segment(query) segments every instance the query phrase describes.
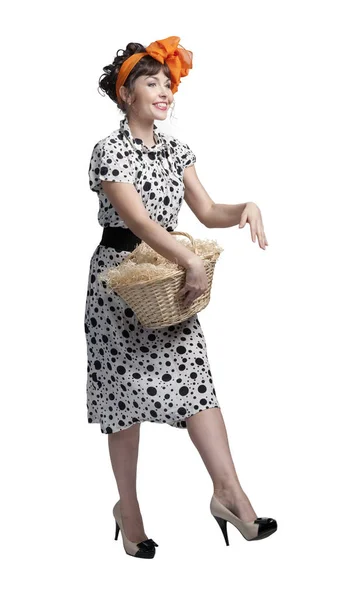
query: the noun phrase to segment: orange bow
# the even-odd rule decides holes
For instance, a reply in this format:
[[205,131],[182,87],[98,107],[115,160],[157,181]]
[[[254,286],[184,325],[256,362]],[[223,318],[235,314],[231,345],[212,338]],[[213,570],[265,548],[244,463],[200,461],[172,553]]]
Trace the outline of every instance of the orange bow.
[[162,64],[166,63],[169,68],[171,76],[171,92],[175,94],[180,83],[180,78],[188,75],[188,71],[192,68],[193,53],[185,49],[179,44],[180,38],[176,36],[172,36],[167,38],[153,42],[146,48],[146,52],[136,53],[130,56],[122,65],[117,77],[116,88],[117,99],[121,101],[119,90],[126,80],[129,74],[137,62],[144,56],[148,54],[158,61]]

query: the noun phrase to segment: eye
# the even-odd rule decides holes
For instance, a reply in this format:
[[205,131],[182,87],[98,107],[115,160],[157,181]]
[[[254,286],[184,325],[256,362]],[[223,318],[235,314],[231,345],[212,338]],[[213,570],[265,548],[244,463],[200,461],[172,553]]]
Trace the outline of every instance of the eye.
[[[171,88],[171,84],[169,81],[166,85],[166,87]],[[156,85],[156,83],[154,82],[150,83],[149,82],[148,86]]]

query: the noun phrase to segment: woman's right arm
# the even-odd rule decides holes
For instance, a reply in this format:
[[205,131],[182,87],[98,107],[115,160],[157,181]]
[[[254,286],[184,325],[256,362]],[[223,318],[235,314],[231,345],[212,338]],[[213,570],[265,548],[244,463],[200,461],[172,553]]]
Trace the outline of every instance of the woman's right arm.
[[180,297],[185,296],[182,303],[186,306],[207,290],[208,282],[206,271],[202,259],[184,245],[177,242],[171,234],[158,223],[152,220],[144,206],[141,198],[133,184],[129,183],[102,181],[102,186],[105,194],[123,221],[132,232],[157,252],[172,262],[184,267],[186,271],[186,278],[184,286],[180,291]]
[[141,198],[133,184],[117,182],[102,181],[102,187],[106,196],[114,207],[120,217],[131,231],[140,238],[157,252],[172,262],[188,269],[192,263],[202,260],[193,252],[183,245],[176,241],[170,233],[158,223],[152,220],[144,206]]

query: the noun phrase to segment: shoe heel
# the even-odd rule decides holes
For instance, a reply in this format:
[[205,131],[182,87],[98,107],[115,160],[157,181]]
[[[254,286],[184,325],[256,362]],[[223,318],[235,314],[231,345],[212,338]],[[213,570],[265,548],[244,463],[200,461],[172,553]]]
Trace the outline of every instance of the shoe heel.
[[115,530],[115,538],[113,539],[117,540],[118,538],[119,533],[120,529],[120,528],[115,518],[116,529]]
[[226,545],[229,546],[229,542],[227,528],[227,520],[223,518],[213,515],[220,527],[226,542]]

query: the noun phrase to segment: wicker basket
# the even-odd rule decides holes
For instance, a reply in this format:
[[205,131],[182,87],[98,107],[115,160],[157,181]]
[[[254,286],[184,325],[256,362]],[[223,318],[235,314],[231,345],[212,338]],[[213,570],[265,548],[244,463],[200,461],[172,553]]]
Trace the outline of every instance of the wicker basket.
[[[186,270],[179,266],[176,272],[165,276],[161,275],[157,278],[144,282],[134,282],[130,284],[116,285],[111,289],[121,296],[134,312],[137,318],[144,327],[157,329],[177,324],[185,320],[204,309],[209,304],[215,264],[221,252],[213,252],[202,257],[208,281],[208,288],[204,293],[187,306],[183,306],[182,299],[178,295],[185,282]],[[189,238],[192,245],[191,250],[197,254],[197,249],[193,237],[187,233],[172,231],[171,235],[183,235]],[[135,259],[138,246],[120,264]]]

